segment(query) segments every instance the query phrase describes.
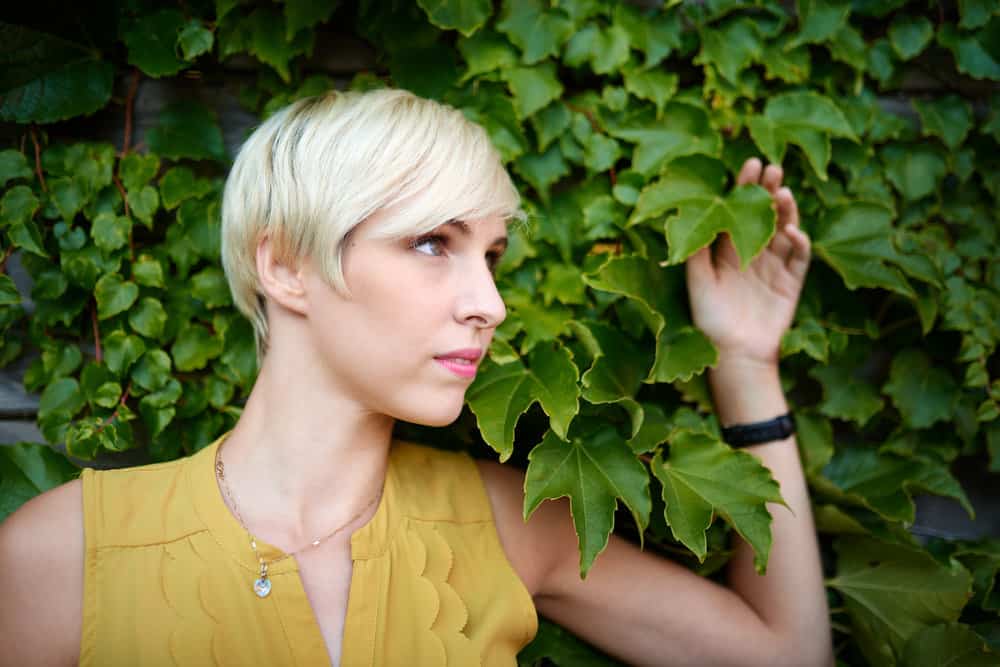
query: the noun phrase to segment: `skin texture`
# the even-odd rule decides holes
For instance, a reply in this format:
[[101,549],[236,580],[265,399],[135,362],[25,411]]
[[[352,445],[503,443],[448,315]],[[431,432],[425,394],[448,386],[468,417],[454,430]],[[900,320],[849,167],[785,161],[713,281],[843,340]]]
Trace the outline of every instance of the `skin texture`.
[[[291,553],[365,508],[382,488],[394,419],[444,426],[458,417],[470,381],[443,368],[434,357],[460,348],[486,348],[506,312],[490,274],[507,234],[503,220],[488,219],[441,225],[430,239],[379,240],[369,233],[393,210],[385,210],[355,230],[346,254],[345,275],[351,295],[337,294],[307,260],[293,267],[277,261],[266,238],[258,245],[257,262],[271,330],[270,348],[240,421],[222,449],[228,479],[247,527],[259,538]],[[538,610],[631,664],[832,665],[828,617],[808,497],[794,438],[747,449],[771,468],[791,509],[772,507],[774,540],[767,577],[755,575],[749,546],[738,541],[725,588],[613,536],[585,581],[579,579],[577,542],[565,499],[544,503],[526,524],[521,517],[524,477],[520,471],[484,461],[480,466],[502,543],[510,561],[534,597]],[[738,182],[759,182],[773,194],[780,227],[768,249],[742,273],[728,238],[695,254],[687,264],[693,319],[720,348],[720,363],[708,376],[722,424],[768,419],[787,410],[778,378],[778,345],[792,318],[809,259],[809,241],[800,230],[793,195],[781,185],[781,169],[751,160],[743,167]],[[0,665],[73,665],[78,657],[83,576],[83,530],[79,482],[71,482],[29,501],[0,526],[0,627],[20,640],[0,653]],[[351,568],[347,549],[349,534],[372,518],[374,504],[336,538],[295,558],[334,665],[338,660]]]

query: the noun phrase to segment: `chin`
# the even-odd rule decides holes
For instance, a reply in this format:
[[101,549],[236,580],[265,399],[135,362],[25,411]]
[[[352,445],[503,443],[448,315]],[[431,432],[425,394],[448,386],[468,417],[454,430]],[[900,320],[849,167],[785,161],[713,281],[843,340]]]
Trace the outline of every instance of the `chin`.
[[452,406],[451,401],[443,401],[439,404],[434,406],[422,406],[409,410],[404,414],[397,415],[398,419],[423,426],[434,427],[444,427],[453,423],[460,416],[463,406],[463,402],[455,402]]

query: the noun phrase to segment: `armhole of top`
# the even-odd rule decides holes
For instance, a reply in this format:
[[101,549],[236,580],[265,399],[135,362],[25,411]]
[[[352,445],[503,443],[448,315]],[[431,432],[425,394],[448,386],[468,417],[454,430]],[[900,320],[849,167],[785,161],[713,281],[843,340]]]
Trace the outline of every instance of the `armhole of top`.
[[85,667],[93,663],[92,653],[96,645],[97,616],[97,562],[99,537],[98,533],[99,519],[98,515],[101,478],[95,471],[89,468],[84,468],[80,475],[82,495],[84,538],[84,566],[81,629],[79,651],[79,667]]
[[482,473],[476,459],[466,454],[464,457],[468,464],[474,469],[474,473],[469,475],[469,479],[474,481],[474,485],[478,487],[478,495],[481,499],[485,513],[484,518],[489,525],[487,533],[495,551],[497,558],[506,569],[516,586],[525,618],[525,636],[522,643],[521,649],[532,641],[537,634],[538,626],[538,616],[533,597],[510,560],[504,548],[498,532],[492,505]]

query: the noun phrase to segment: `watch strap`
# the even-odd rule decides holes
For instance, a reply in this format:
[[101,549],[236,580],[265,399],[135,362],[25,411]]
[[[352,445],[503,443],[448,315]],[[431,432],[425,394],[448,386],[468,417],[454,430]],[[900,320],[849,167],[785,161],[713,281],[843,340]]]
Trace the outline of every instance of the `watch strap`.
[[769,420],[744,424],[737,424],[721,429],[722,439],[732,447],[741,447],[784,439],[796,432],[790,412]]

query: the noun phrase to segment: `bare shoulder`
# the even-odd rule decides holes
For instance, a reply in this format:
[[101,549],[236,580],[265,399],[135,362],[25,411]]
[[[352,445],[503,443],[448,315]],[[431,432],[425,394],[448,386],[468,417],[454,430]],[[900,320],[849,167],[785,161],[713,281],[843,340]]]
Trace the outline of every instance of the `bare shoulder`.
[[28,501],[0,524],[0,590],[5,591],[0,601],[0,626],[19,640],[9,643],[0,657],[0,665],[70,665],[78,662],[81,627],[84,569],[84,535],[82,481],[77,479],[50,490]]
[[505,554],[526,587],[534,596],[544,588],[546,580],[567,560],[575,557],[577,546],[576,534],[573,527],[567,499],[543,502],[526,522],[523,517],[525,490],[525,477],[523,472],[511,466],[490,461],[476,460],[492,507],[497,531]]

